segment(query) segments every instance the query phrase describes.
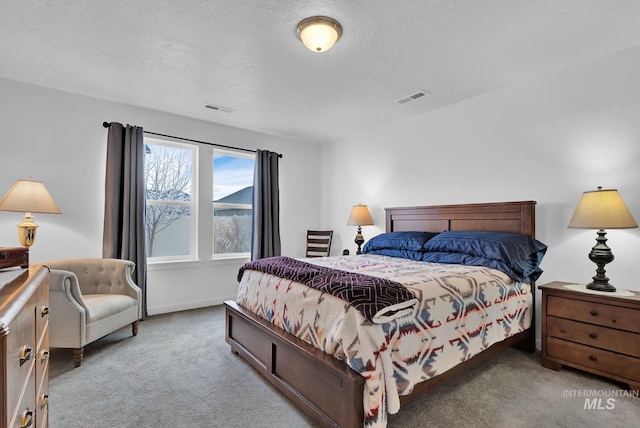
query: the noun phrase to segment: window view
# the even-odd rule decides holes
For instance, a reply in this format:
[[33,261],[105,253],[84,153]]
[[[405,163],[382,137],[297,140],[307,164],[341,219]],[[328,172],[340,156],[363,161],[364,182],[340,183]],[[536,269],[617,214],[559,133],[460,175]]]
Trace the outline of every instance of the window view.
[[252,210],[253,182],[255,155],[214,149],[213,165],[213,255],[219,255],[241,253],[251,252]]
[[151,140],[145,143],[145,172],[147,205],[146,210],[146,233],[147,257],[152,258],[159,258],[184,259],[194,257],[194,201],[192,196],[194,192],[194,169],[196,148],[188,146]]

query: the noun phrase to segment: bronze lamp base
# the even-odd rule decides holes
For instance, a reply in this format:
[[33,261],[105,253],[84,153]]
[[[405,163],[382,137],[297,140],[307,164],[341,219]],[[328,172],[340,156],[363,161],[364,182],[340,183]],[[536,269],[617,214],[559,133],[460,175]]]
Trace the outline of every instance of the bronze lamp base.
[[589,259],[597,264],[596,275],[592,277],[593,281],[585,286],[589,289],[607,292],[614,292],[617,290],[613,285],[609,284],[609,279],[605,274],[604,266],[614,260],[614,256],[611,251],[611,250],[606,244],[607,240],[605,236],[606,232],[601,228],[597,233],[596,244],[592,249],[589,255]]

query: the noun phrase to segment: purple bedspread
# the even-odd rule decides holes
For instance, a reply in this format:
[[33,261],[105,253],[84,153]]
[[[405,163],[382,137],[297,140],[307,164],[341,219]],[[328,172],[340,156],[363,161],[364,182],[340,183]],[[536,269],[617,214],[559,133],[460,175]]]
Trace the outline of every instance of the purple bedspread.
[[244,264],[239,270],[238,281],[242,279],[245,270],[256,270],[291,280],[330,294],[345,301],[358,310],[367,320],[378,323],[385,322],[411,312],[418,301],[414,294],[401,284],[387,279],[319,266],[293,258],[281,256],[256,260]]

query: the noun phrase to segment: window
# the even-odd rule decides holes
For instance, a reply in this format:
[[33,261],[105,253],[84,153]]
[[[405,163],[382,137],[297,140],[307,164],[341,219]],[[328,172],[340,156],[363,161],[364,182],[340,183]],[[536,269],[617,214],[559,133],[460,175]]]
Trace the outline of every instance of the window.
[[253,196],[253,179],[255,160],[255,155],[215,149],[213,156],[213,256],[247,253],[251,251],[252,216],[253,212],[252,200]]
[[159,260],[172,260],[191,259],[195,258],[195,235],[196,225],[194,196],[196,188],[196,181],[195,170],[197,149],[193,146],[175,143],[170,143],[153,139],[145,139],[145,153],[146,209],[146,246],[148,258]]
[[145,137],[145,174],[147,198],[146,214],[147,256],[150,263],[238,257],[246,257],[251,250],[253,177],[256,154],[215,148],[207,145],[199,145]]

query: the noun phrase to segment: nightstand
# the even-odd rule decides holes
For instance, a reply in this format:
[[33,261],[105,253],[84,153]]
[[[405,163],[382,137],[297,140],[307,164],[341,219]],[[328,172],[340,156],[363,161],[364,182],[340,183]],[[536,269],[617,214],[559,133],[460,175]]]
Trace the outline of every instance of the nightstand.
[[553,282],[539,286],[542,291],[542,313],[541,330],[543,366],[557,371],[564,365],[627,383],[632,390],[640,391],[640,292],[621,290],[617,293],[592,292],[583,286],[562,282]]

